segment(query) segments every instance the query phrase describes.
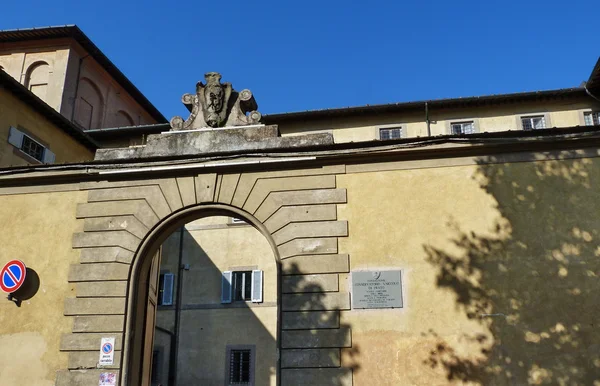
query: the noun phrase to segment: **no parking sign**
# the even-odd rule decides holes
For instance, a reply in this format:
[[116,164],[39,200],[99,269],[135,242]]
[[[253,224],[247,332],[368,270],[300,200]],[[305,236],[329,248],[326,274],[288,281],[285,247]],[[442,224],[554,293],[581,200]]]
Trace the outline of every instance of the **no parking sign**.
[[12,293],[18,290],[23,284],[25,280],[26,272],[26,266],[22,261],[18,260],[10,260],[0,271],[0,289],[6,293]]
[[115,337],[102,337],[101,340],[99,363],[100,366],[113,365],[114,359],[114,351]]

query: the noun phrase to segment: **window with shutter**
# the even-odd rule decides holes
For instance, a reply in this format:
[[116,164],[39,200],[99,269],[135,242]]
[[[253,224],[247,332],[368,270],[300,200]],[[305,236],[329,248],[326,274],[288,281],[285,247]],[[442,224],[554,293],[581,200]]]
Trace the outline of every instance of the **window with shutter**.
[[380,140],[400,139],[402,136],[402,128],[400,127],[396,127],[392,128],[380,128],[379,131]]
[[170,273],[160,274],[159,284],[159,288],[158,305],[173,305],[174,281],[174,274]]
[[251,302],[262,302],[263,290],[263,270],[252,270],[252,293]]
[[475,133],[474,121],[468,121],[466,122],[452,122],[451,125],[451,134],[454,135],[471,134]]
[[586,112],[585,111],[584,116],[585,125],[590,126],[596,125],[600,125],[600,112]]
[[55,163],[55,154],[44,146],[22,131],[10,126],[8,142],[22,152],[35,159],[43,163],[50,164]]
[[232,276],[233,272],[229,271],[226,271],[222,273],[222,284],[221,303],[231,303],[232,299]]

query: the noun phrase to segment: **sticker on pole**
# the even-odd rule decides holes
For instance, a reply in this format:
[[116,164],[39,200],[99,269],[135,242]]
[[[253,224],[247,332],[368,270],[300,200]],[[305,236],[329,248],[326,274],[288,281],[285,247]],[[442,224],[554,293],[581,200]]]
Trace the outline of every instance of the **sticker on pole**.
[[115,337],[101,338],[101,343],[99,361],[99,366],[113,365],[114,359],[114,349]]
[[5,265],[0,272],[0,288],[6,293],[12,293],[18,290],[23,284],[25,280],[26,272],[26,266],[22,261],[18,260],[12,260]]

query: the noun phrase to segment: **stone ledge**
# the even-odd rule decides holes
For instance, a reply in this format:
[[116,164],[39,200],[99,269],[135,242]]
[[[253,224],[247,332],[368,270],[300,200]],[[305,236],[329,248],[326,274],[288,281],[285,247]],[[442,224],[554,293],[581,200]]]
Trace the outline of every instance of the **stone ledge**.
[[332,133],[321,133],[282,137],[277,136],[278,130],[276,125],[239,128],[235,127],[211,130],[195,130],[172,132],[166,132],[161,134],[149,135],[146,145],[133,147],[112,149],[97,149],[95,160],[143,159],[149,158],[215,154],[246,151],[261,151],[278,150],[329,145],[334,143]]

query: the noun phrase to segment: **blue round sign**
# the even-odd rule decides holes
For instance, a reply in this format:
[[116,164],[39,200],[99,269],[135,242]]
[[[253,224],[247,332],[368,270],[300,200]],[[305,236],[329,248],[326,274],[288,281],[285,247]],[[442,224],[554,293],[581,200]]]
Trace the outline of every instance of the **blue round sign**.
[[26,274],[26,269],[25,265],[22,261],[18,260],[12,260],[7,263],[0,271],[0,289],[7,293],[12,293],[16,291],[21,287],[24,282]]

